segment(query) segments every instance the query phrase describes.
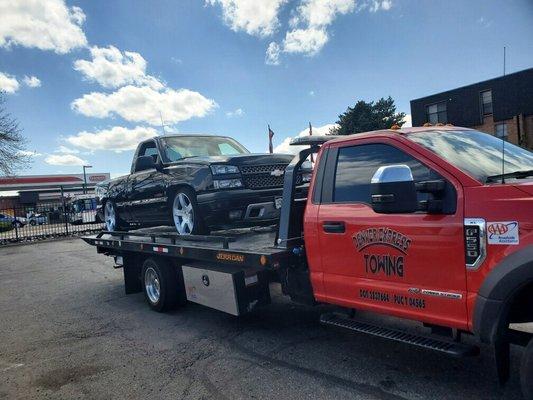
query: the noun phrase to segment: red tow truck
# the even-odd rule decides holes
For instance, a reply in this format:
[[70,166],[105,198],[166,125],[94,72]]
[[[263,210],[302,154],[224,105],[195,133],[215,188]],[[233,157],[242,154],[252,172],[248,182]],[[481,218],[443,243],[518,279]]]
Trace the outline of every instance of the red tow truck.
[[[194,235],[180,236],[169,228],[161,227],[125,232],[104,232],[84,239],[101,253],[115,257],[117,267],[123,267],[126,293],[144,292],[151,309],[162,311],[191,301],[235,315],[245,314],[270,303],[269,284],[281,283],[283,293],[295,301],[311,305],[323,303],[335,305],[348,312],[321,315],[320,323],[459,357],[476,356],[480,347],[460,341],[464,335],[472,335],[479,342],[490,344],[494,350],[498,380],[502,385],[509,379],[511,344],[525,347],[520,369],[522,390],[525,399],[533,400],[533,335],[520,327],[533,319],[533,153],[476,130],[449,126],[428,127],[384,130],[339,137],[300,137],[292,143],[306,146],[286,168],[280,220],[277,227],[227,231],[207,236]],[[356,310],[364,310],[424,323],[429,333],[423,336],[358,321]],[[319,153],[306,201],[295,197],[296,177],[300,166],[313,153]]]

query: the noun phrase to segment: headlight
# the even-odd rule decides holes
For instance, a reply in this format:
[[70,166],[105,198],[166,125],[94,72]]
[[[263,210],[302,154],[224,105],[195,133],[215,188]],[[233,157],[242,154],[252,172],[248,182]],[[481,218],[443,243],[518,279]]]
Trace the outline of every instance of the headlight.
[[239,173],[239,171],[238,167],[230,165],[211,165],[211,170],[214,175],[228,174],[232,174]]
[[214,180],[213,183],[215,189],[223,189],[238,188],[243,186],[243,182],[239,179],[226,179],[224,180]]

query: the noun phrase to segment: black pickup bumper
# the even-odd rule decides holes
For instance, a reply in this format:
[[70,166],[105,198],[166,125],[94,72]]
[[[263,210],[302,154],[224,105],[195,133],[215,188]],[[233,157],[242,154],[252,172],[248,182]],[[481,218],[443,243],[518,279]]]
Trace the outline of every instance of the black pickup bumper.
[[[282,188],[278,189],[259,190],[245,189],[238,189],[223,191],[201,193],[197,195],[197,200],[199,211],[204,217],[204,222],[208,227],[213,228],[223,229],[231,227],[242,227],[260,225],[266,225],[274,223],[279,219],[280,211],[275,205],[275,199],[282,196]],[[296,189],[296,199],[301,199],[306,198],[308,189],[307,184]]]

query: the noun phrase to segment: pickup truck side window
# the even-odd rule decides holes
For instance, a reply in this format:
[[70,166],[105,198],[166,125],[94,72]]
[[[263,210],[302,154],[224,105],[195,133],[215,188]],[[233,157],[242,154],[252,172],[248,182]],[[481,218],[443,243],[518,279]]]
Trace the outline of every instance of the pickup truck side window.
[[155,162],[157,163],[159,154],[155,144],[155,142],[150,142],[143,144],[143,145],[139,152],[138,156],[152,156]]
[[[442,179],[441,176],[408,154],[397,148],[386,144],[370,144],[346,147],[343,147],[338,150],[338,155],[335,174],[332,202],[347,203],[364,203],[371,204],[370,183],[372,177],[378,168],[382,166],[397,164],[403,164],[408,165],[411,169],[415,183],[417,182],[436,179]],[[419,201],[427,200],[428,195],[424,193],[419,193],[418,198]]]

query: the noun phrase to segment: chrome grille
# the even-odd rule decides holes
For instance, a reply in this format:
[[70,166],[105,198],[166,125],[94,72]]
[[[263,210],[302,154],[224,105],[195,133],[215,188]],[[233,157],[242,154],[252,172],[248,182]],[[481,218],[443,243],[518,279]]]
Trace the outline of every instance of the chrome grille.
[[284,171],[288,164],[269,164],[267,165],[263,165],[241,166],[239,167],[242,174],[245,186],[251,189],[258,189],[279,187],[283,187],[284,176],[282,173],[279,177],[270,173],[277,170]]

